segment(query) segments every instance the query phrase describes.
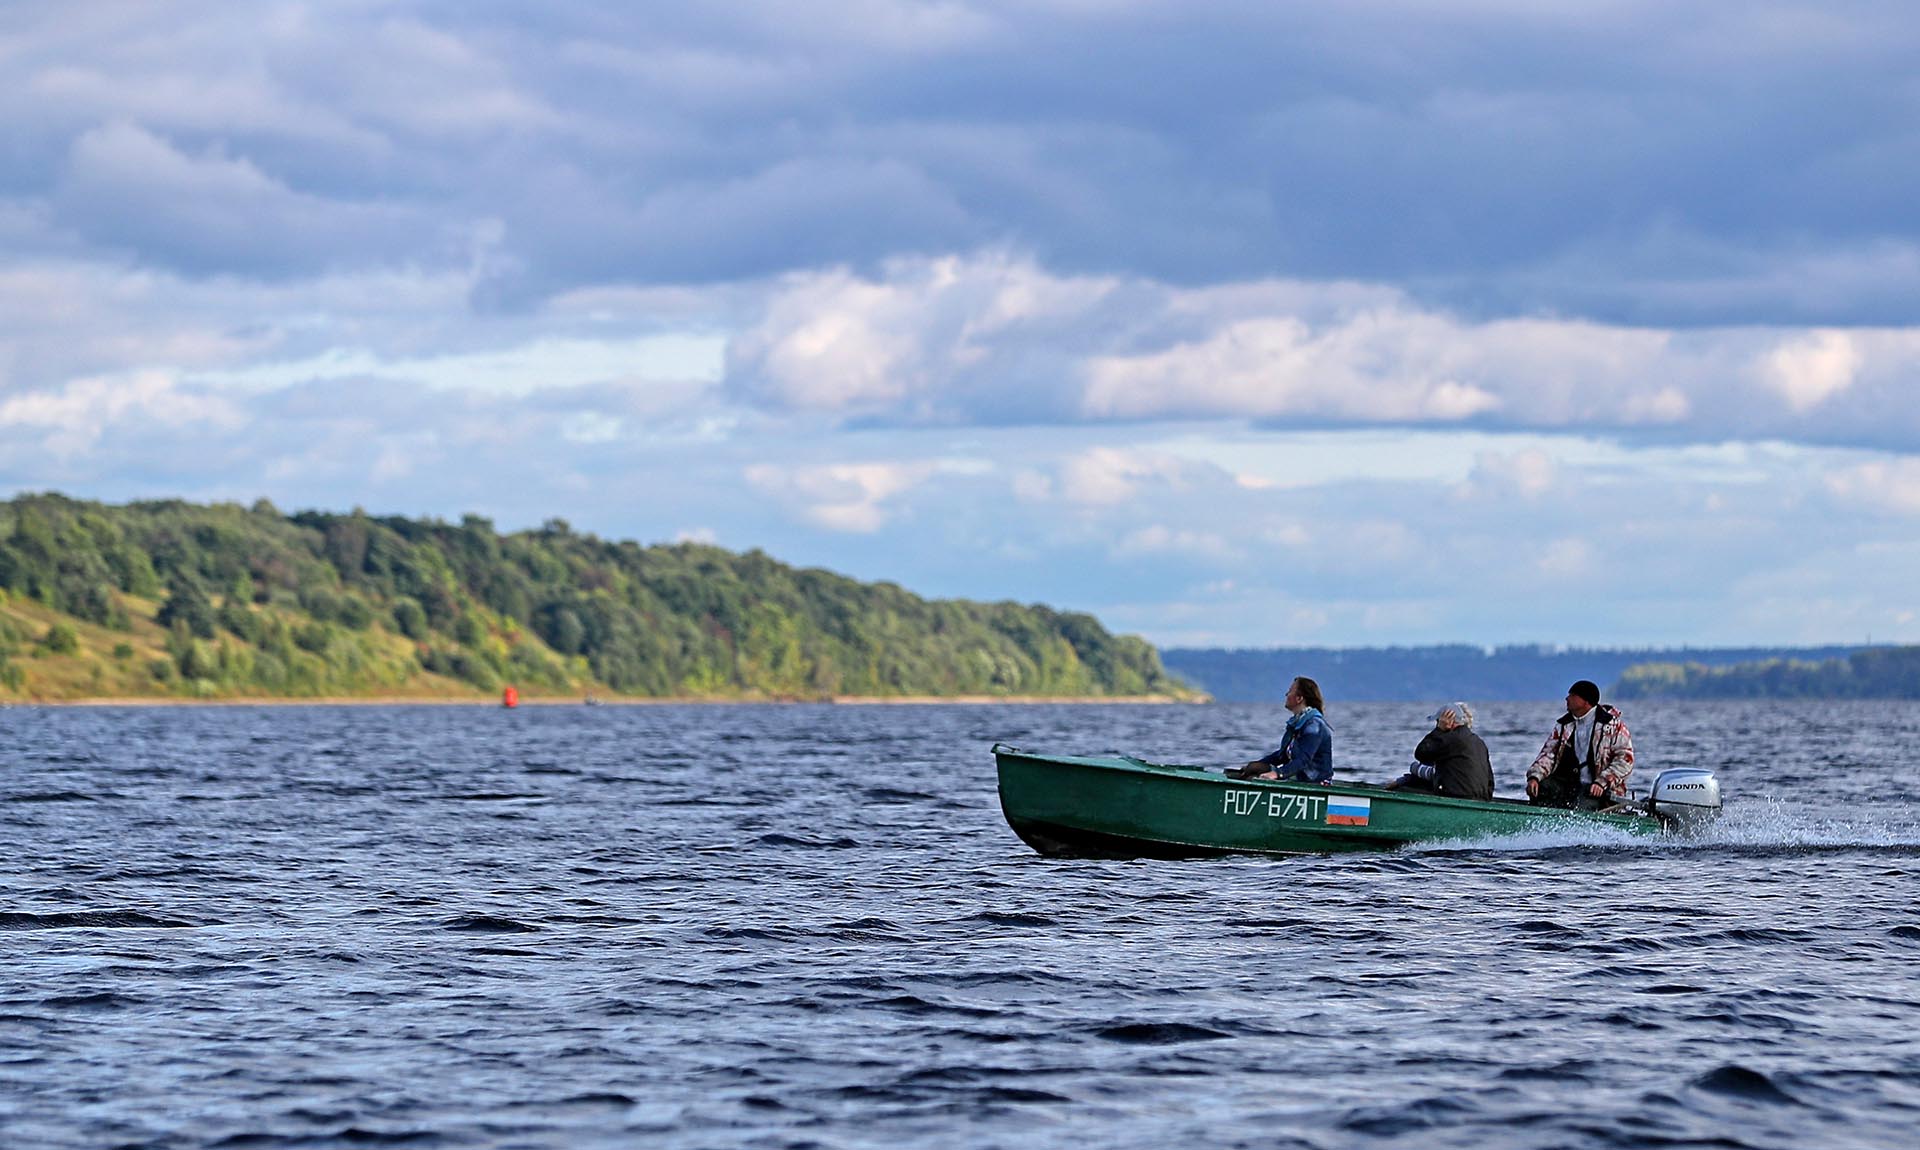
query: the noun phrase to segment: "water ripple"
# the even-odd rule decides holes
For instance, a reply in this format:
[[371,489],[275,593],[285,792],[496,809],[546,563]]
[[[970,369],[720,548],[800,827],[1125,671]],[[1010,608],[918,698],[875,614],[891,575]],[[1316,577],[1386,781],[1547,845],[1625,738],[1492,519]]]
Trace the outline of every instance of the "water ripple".
[[[993,741],[1221,764],[1269,748],[1278,712],[1258,707],[797,707],[10,709],[10,761],[0,798],[0,931],[7,939],[0,1036],[7,1146],[612,1147],[1172,1146],[1527,1148],[1903,1146],[1920,1116],[1919,795],[1905,760],[1920,737],[1920,707],[1848,703],[1808,714],[1759,705],[1641,706],[1634,727],[1648,765],[1708,755],[1733,796],[1723,823],[1697,842],[1636,841],[1578,828],[1530,839],[1420,845],[1382,856],[1159,863],[1044,860],[1027,851],[1001,822],[987,747]],[[1426,712],[1384,704],[1340,709],[1342,767],[1365,777],[1395,774]],[[1510,789],[1537,745],[1545,708],[1490,704],[1482,709],[1500,780]]]

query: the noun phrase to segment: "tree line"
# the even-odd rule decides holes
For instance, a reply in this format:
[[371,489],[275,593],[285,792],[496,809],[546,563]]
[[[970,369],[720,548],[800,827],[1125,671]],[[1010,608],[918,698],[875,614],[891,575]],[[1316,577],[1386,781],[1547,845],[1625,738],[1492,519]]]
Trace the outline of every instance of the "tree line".
[[1160,654],[1166,668],[1223,702],[1279,702],[1295,674],[1315,678],[1330,703],[1389,700],[1548,700],[1560,698],[1574,680],[1589,679],[1605,684],[1616,681],[1632,667],[1656,662],[1709,668],[1779,659],[1819,660],[1844,657],[1859,648],[1689,648],[1662,650],[1512,645],[1490,648],[1460,644],[1369,648],[1163,649]]
[[1111,635],[1093,616],[1036,605],[924,599],[890,583],[863,583],[826,570],[791,567],[757,551],[737,553],[698,543],[646,546],[600,539],[554,518],[535,530],[501,533],[485,518],[469,515],[458,522],[311,511],[283,514],[270,503],[205,505],[172,500],[110,505],[36,493],[0,503],[0,688],[37,697],[100,695],[279,696],[468,693],[514,684],[526,693],[593,693],[650,697],[1007,696],[1188,695],[1144,639]]
[[1670,697],[1678,698],[1825,699],[1920,699],[1920,646],[1867,648],[1841,657],[1822,659],[1776,658],[1717,667],[1688,662],[1646,662],[1626,669],[1614,691],[1621,698]]

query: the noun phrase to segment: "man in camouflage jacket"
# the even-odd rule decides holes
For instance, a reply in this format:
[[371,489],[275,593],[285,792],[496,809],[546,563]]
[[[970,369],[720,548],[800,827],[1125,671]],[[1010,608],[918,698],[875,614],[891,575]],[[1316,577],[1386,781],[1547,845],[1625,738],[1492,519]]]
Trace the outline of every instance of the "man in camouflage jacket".
[[1599,687],[1584,679],[1574,684],[1566,696],[1567,712],[1556,722],[1541,751],[1527,770],[1527,795],[1537,804],[1566,807],[1604,805],[1627,799],[1626,781],[1633,771],[1635,758],[1630,733],[1617,708],[1599,705]]

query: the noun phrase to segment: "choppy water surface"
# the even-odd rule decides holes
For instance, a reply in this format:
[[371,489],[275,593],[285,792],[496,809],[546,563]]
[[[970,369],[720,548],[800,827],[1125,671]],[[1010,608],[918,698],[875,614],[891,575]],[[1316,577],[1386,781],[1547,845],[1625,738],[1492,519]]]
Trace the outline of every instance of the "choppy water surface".
[[[1714,767],[1732,796],[1722,827],[1704,844],[1593,839],[1427,847],[1370,857],[1112,863],[1041,860],[1000,821],[988,746],[998,738],[1031,748],[1228,764],[1271,748],[1282,713],[1264,707],[699,707],[7,709],[0,779],[0,1143],[27,1146],[1174,1146],[1344,1147],[1911,1146],[1920,1114],[1919,706],[1661,705],[1629,709],[1645,768],[1690,763]],[[1430,707],[1335,706],[1342,773],[1376,781],[1398,773]],[[1503,793],[1513,793],[1554,709],[1490,704],[1482,718]]]

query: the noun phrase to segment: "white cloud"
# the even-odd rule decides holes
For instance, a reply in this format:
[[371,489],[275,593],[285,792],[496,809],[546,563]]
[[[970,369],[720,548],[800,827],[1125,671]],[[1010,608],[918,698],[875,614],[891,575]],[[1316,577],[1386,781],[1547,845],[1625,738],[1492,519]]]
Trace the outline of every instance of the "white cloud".
[[241,411],[225,398],[180,388],[172,377],[156,371],[123,376],[79,379],[58,390],[16,394],[0,400],[0,428],[21,428],[46,432],[45,447],[56,456],[69,457],[91,450],[109,430],[115,426],[181,428],[200,424],[215,432],[231,433],[241,429],[246,421]]
[[1630,394],[1619,410],[1624,423],[1632,424],[1680,424],[1693,413],[1693,403],[1685,393],[1675,387],[1661,387],[1654,392]]
[[584,444],[605,443],[619,439],[623,431],[623,421],[598,412],[579,412],[563,418],[561,425],[561,435],[569,441]]
[[1381,563],[1394,564],[1412,561],[1420,554],[1421,536],[1406,523],[1388,519],[1363,519],[1344,525],[1339,533],[1341,546],[1351,549],[1351,553],[1340,558],[1341,565],[1350,565],[1355,562],[1368,566]]
[[1027,503],[1050,502],[1054,496],[1054,486],[1052,478],[1046,473],[1030,468],[1022,468],[1013,475],[1012,490],[1016,498]]
[[1828,475],[1826,485],[1832,495],[1843,502],[1881,508],[1904,514],[1920,514],[1920,458],[1903,457],[1895,459],[1869,461],[1838,470]]
[[1785,341],[1766,356],[1763,367],[1764,377],[1795,413],[1806,413],[1854,385],[1862,362],[1860,350],[1845,331],[1824,330],[1812,332]]
[[794,409],[839,411],[886,403],[906,397],[915,382],[919,348],[906,326],[909,315],[921,302],[906,288],[863,282],[844,272],[835,272],[775,298],[761,329],[733,343],[729,358],[754,362],[758,394]]
[[172,368],[205,368],[225,365],[270,352],[276,342],[274,334],[249,327],[227,308],[241,294],[226,287],[200,291],[171,277],[135,270],[65,261],[23,261],[0,265],[0,386],[56,387],[83,376],[129,374]]
[[700,403],[719,375],[722,343],[713,337],[689,333],[664,335],[610,336],[596,339],[544,337],[523,342],[429,355],[394,354],[400,349],[336,346],[315,357],[260,358],[247,367],[195,373],[197,382],[256,389],[290,385],[314,379],[372,376],[410,380],[446,391],[511,396],[604,383],[621,387],[636,411],[657,417],[672,414]]
[[1536,563],[1537,568],[1544,576],[1572,578],[1589,574],[1594,561],[1594,548],[1586,539],[1566,537],[1550,541],[1544,546]]
[[1181,480],[1183,467],[1180,461],[1168,456],[1134,450],[1100,447],[1084,451],[1060,463],[1058,491],[1067,502],[1084,505],[1114,505],[1134,499],[1143,483],[1178,485]]
[[[1063,332],[1068,335],[1102,304],[1115,285],[1110,280],[1050,276],[1028,261],[989,251],[966,259],[958,257],[890,261],[880,278],[865,278],[843,268],[786,277],[773,288],[758,321],[734,337],[727,347],[727,375],[738,395],[776,409],[827,412],[853,416],[885,414],[935,422],[981,411],[1026,382],[1004,377],[1023,373],[1036,344]],[[1058,385],[1035,379],[1031,392]],[[1060,354],[1049,348],[1038,353],[1043,358]]]
[[[1472,320],[1427,307],[1385,285],[1264,281],[1192,289],[1153,281],[1053,275],[1027,259],[993,251],[976,256],[893,260],[871,276],[842,269],[787,277],[774,287],[762,313],[729,344],[727,373],[735,396],[772,409],[815,411],[844,419],[893,424],[1136,422],[1227,419],[1312,424],[1461,426],[1724,438],[1907,441],[1920,445],[1920,408],[1884,406],[1920,369],[1920,329],[1665,329],[1550,318]],[[1787,407],[1769,411],[1750,402],[1754,365]],[[1243,476],[1279,481],[1258,470],[1236,469]]]
[[1287,612],[1285,619],[1285,627],[1283,633],[1301,637],[1290,641],[1297,642],[1304,638],[1316,637],[1333,623],[1331,613],[1324,608],[1312,607],[1297,607]]
[[1421,416],[1442,421],[1455,421],[1498,409],[1502,402],[1491,394],[1477,387],[1461,384],[1453,380],[1442,380],[1428,391],[1422,402]]
[[1542,449],[1532,448],[1516,452],[1483,451],[1476,456],[1470,487],[1513,491],[1528,499],[1538,499],[1552,489],[1558,477],[1559,470],[1552,456]]
[[380,444],[378,453],[370,469],[371,478],[377,483],[387,483],[408,478],[414,474],[417,463],[424,459],[430,462],[435,456],[433,440],[429,435],[415,442],[406,443],[389,440]]
[[935,463],[874,462],[791,467],[756,463],[743,473],[748,483],[764,494],[795,505],[809,521],[829,531],[863,534],[875,533],[889,521],[887,501],[923,483],[939,469]]
[[1203,339],[1148,353],[1100,355],[1086,362],[1081,408],[1089,417],[1132,419],[1166,417],[1330,415],[1369,422],[1455,421],[1500,408],[1501,400],[1480,386],[1433,373],[1413,352],[1429,350],[1442,325],[1436,318],[1401,312],[1367,312],[1319,330],[1294,315],[1233,321]]
[[1154,555],[1168,555],[1183,559],[1202,558],[1218,561],[1233,559],[1238,553],[1224,537],[1213,532],[1171,527],[1161,524],[1152,524],[1126,533],[1113,548],[1113,553],[1119,557]]

